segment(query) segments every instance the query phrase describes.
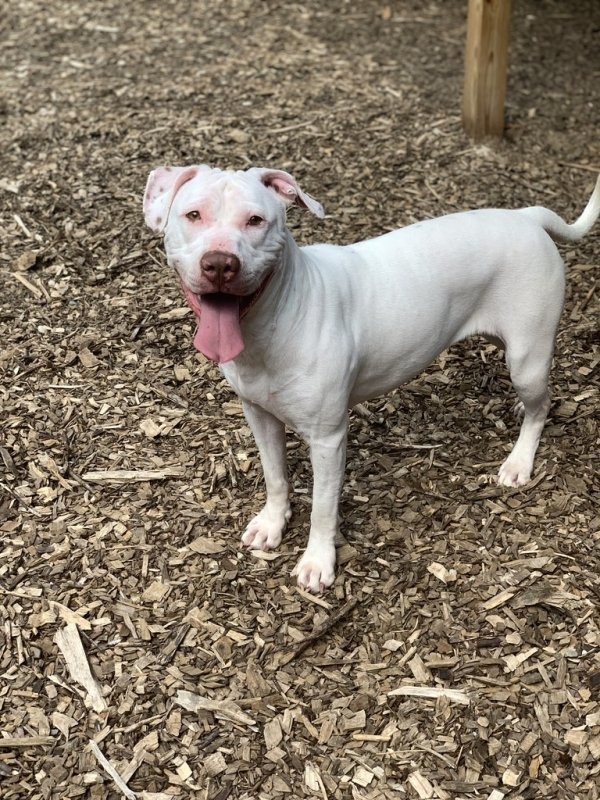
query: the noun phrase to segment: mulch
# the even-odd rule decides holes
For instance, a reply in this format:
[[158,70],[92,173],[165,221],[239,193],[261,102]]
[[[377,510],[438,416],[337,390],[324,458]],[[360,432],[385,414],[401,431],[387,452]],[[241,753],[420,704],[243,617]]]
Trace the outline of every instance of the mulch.
[[193,320],[163,259],[161,244],[142,224],[141,198],[148,170],[160,164],[269,165],[289,169],[329,212],[325,221],[289,214],[298,241],[352,242],[427,217],[469,207],[545,204],[572,220],[581,212],[599,170],[600,8],[596,1],[520,0],[513,12],[506,137],[475,146],[463,135],[459,113],[466,1],[253,2],[35,3],[16,0],[3,11],[0,202],[2,211],[0,323],[0,794],[3,800],[226,798],[367,798],[559,798],[595,800],[600,797],[600,526],[598,464],[600,385],[598,229],[580,244],[563,247],[569,286],[553,371],[553,406],[538,454],[533,482],[523,490],[500,489],[493,478],[517,431],[513,394],[500,353],[476,339],[454,347],[408,386],[352,412],[337,579],[331,591],[316,598],[298,590],[289,574],[307,538],[311,481],[305,445],[289,436],[294,516],[280,551],[267,554],[243,552],[238,537],[264,497],[257,451],[237,400],[216,370],[192,349]]

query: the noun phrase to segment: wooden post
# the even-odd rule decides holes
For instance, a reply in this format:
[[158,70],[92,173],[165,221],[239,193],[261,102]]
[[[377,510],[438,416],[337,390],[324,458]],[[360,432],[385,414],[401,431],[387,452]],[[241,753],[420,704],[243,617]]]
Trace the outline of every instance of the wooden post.
[[465,75],[463,105],[463,125],[468,135],[477,141],[487,136],[502,136],[504,124],[504,105],[505,101],[511,0],[469,0],[465,57]]

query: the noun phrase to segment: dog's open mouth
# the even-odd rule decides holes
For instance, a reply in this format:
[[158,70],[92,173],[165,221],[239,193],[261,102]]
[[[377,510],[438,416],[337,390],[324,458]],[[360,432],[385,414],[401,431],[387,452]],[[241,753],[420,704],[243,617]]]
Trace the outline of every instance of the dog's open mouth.
[[218,363],[224,363],[237,357],[245,349],[240,326],[240,322],[263,293],[271,277],[270,273],[253,294],[241,296],[219,292],[199,295],[192,293],[182,281],[182,288],[187,301],[194,312],[198,325],[194,340],[194,346],[208,358]]

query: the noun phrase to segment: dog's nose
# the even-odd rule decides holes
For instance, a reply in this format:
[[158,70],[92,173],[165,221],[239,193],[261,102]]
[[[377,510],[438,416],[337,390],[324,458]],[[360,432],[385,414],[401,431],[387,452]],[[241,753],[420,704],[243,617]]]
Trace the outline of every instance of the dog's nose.
[[241,266],[239,258],[233,254],[221,251],[209,251],[203,255],[200,261],[200,267],[203,275],[211,282],[219,287],[232,281],[238,273]]

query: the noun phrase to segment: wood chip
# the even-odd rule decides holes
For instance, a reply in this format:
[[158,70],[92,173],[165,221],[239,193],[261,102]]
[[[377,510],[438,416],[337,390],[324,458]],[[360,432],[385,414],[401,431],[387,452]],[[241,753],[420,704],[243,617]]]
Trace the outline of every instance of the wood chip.
[[589,739],[587,746],[590,754],[596,761],[600,760],[600,734],[599,734]]
[[589,732],[584,730],[576,729],[572,729],[565,732],[564,737],[565,743],[575,748],[578,748],[582,745],[588,740],[589,736]]
[[499,607],[507,603],[513,596],[515,592],[515,589],[510,589],[508,590],[504,590],[499,593],[482,604],[483,610],[491,610]]
[[314,764],[307,762],[304,771],[304,783],[307,789],[312,792],[323,798],[323,800],[328,800],[328,796],[324,784],[323,780],[319,771]]
[[83,480],[90,482],[106,482],[123,483],[144,481],[158,481],[167,479],[180,477],[184,475],[184,470],[178,467],[171,467],[158,470],[119,470],[91,471],[87,472],[82,476]]
[[162,583],[161,581],[153,581],[145,590],[142,595],[142,600],[148,602],[160,602],[168,593],[171,587],[167,584]]
[[408,661],[407,665],[411,671],[415,679],[420,682],[429,682],[431,679],[431,673],[428,668],[424,665],[423,661],[417,653],[413,658]]
[[503,772],[502,777],[502,783],[507,786],[512,787],[518,786],[521,780],[521,772],[513,767],[509,767]]
[[175,701],[187,710],[196,712],[201,711],[210,711],[218,718],[229,720],[238,724],[248,726],[254,726],[256,721],[243,712],[235,702],[228,700],[215,700],[201,696],[185,690],[178,690]]
[[226,770],[227,766],[224,756],[221,752],[216,752],[211,754],[204,759],[204,766],[206,771],[209,776],[214,777],[220,774]]
[[353,739],[357,741],[374,742],[389,742],[392,738],[392,734],[373,734],[357,733],[353,733]]
[[373,772],[367,769],[360,765],[355,771],[352,778],[352,782],[361,787],[366,787],[370,785],[373,780],[374,776]]
[[265,724],[263,731],[266,746],[268,751],[278,746],[282,740],[283,734],[280,722],[278,718],[274,718]]
[[100,685],[92,675],[86,655],[79,634],[77,627],[74,623],[70,623],[58,630],[55,636],[55,641],[66,662],[71,678],[84,688],[95,712],[102,712],[107,710],[108,706],[103,696]]
[[105,771],[113,781],[121,793],[129,800],[136,800],[136,795],[133,791],[129,789],[125,782],[114,767],[101,751],[95,741],[91,740],[89,744],[89,748]]
[[408,775],[407,779],[412,788],[417,792],[418,796],[422,800],[431,800],[434,796],[434,790],[432,785],[427,778],[424,777],[420,771],[416,770]]
[[531,731],[526,733],[520,744],[520,748],[523,752],[528,753],[539,738],[537,734]]
[[189,549],[196,553],[207,555],[222,553],[227,547],[227,543],[222,540],[200,535],[189,544]]
[[43,298],[43,292],[40,288],[36,286],[22,274],[18,272],[13,272],[12,275],[17,280],[25,286],[28,291],[32,293],[35,297],[39,298]]
[[77,720],[73,717],[54,710],[51,717],[52,725],[58,729],[63,735],[68,742],[71,728],[77,725]]
[[504,657],[503,659],[506,663],[505,672],[513,672],[536,653],[538,652],[538,648],[534,647],[521,653]]
[[49,736],[24,736],[22,737],[0,737],[0,749],[10,749],[14,748],[19,749],[25,749],[35,747],[39,747],[48,746],[56,743],[55,737]]
[[455,569],[448,569],[442,564],[438,562],[432,562],[427,568],[428,571],[437,578],[444,583],[453,582],[457,580],[457,573]]
[[463,691],[439,687],[421,686],[412,686],[408,685],[397,688],[388,692],[388,697],[400,696],[424,698],[425,699],[433,699],[444,698],[452,702],[464,705],[469,705],[471,701],[470,696]]
[[62,604],[50,599],[49,603],[51,608],[56,610],[64,622],[76,625],[78,629],[86,631],[91,630],[92,626],[90,622],[82,615],[70,609]]
[[174,795],[170,792],[160,792],[142,791],[139,796],[143,800],[173,800]]

